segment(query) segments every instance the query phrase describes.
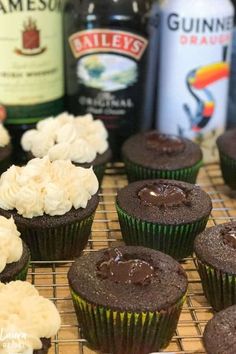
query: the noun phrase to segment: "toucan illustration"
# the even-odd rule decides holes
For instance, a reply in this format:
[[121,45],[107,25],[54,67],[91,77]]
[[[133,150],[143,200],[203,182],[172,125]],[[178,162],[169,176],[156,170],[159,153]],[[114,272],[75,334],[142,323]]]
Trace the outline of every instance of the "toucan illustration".
[[190,93],[196,101],[197,107],[194,113],[191,109],[188,104],[184,104],[183,107],[189,119],[192,131],[196,132],[200,132],[209,122],[213,115],[215,110],[215,100],[209,88],[210,85],[224,78],[229,77],[230,69],[229,65],[226,61],[227,51],[227,47],[224,47],[223,61],[210,64],[190,71],[186,78],[186,84]]

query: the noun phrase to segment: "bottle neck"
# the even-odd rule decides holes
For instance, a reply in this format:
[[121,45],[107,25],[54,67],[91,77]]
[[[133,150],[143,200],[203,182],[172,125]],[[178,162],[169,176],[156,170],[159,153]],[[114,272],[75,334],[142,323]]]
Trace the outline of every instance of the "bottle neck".
[[236,26],[236,0],[231,0],[232,4],[233,4],[235,13],[234,14],[234,23]]
[[136,13],[145,13],[149,10],[150,6],[150,0],[80,0],[80,12],[83,14],[92,15],[96,14],[108,15],[112,14],[113,15]]
[[66,0],[64,11],[64,21],[66,30],[69,36],[76,31],[80,30],[96,28],[111,28],[131,30],[140,33],[147,34],[147,27],[148,17],[151,6],[151,0],[78,0]]

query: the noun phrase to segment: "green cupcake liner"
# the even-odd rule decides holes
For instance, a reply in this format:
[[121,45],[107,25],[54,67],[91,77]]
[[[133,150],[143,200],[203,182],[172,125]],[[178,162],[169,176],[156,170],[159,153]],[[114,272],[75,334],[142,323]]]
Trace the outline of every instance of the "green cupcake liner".
[[200,168],[203,164],[202,160],[198,162],[194,165],[190,167],[174,170],[158,170],[144,167],[136,164],[130,161],[124,157],[125,168],[126,172],[129,182],[132,182],[140,180],[151,179],[170,179],[179,180],[191,183],[195,183],[197,178],[198,173]]
[[95,174],[96,175],[100,186],[101,186],[105,172],[106,168],[106,162],[105,164],[97,165],[93,166],[93,170]]
[[141,220],[129,215],[121,209],[116,202],[116,207],[122,235],[124,242],[128,245],[132,245],[143,246],[158,250],[167,254],[178,260],[188,257],[192,254],[195,237],[204,230],[208,221],[208,216],[194,222],[185,224],[175,225],[168,225],[158,224]]
[[88,241],[95,213],[80,221],[52,228],[40,228],[26,227],[18,224],[17,226],[20,233],[21,233],[21,237],[28,246],[30,250],[32,259],[35,260],[47,261],[60,260],[70,260],[78,257],[86,246]]
[[25,267],[12,279],[10,281],[14,280],[14,281],[18,280],[25,281],[27,277],[29,267],[30,263],[30,260]]
[[231,274],[225,273],[215,269],[207,265],[202,262],[197,258],[198,269],[199,273],[202,283],[204,293],[208,301],[215,311],[220,311],[232,305],[236,304],[236,276]]
[[27,246],[23,244],[23,253],[21,258],[18,262],[7,265],[5,269],[1,272],[0,277],[0,282],[5,283],[18,280],[25,281],[27,277],[29,267],[31,259],[31,255],[29,250]]
[[76,313],[83,335],[92,349],[103,353],[122,354],[147,354],[165,348],[169,343],[176,329],[185,298],[184,295],[179,302],[165,311],[155,312],[136,312],[118,311],[89,303],[82,299],[70,288]]
[[3,283],[7,283],[9,282],[18,280],[25,281],[27,277],[30,261],[30,259],[28,262],[21,271],[16,274],[13,275],[8,277],[8,276],[1,275],[1,279],[0,281]]
[[233,159],[227,156],[223,153],[220,151],[219,150],[220,156],[220,162],[222,174],[224,180],[227,185],[232,189],[236,189],[236,160]]

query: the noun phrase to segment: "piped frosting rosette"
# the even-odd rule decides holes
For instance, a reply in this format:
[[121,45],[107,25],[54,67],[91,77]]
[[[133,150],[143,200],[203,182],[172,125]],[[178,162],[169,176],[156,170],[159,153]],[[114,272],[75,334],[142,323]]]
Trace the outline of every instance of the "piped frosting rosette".
[[70,160],[76,163],[90,163],[96,158],[97,154],[103,154],[108,148],[108,133],[102,121],[100,120],[94,120],[91,114],[75,117],[67,113],[63,113],[55,118],[51,117],[41,121],[37,124],[36,129],[29,130],[23,135],[21,143],[24,150],[28,152],[31,152],[34,157],[43,157],[48,155],[51,161],[59,160]]
[[2,216],[0,216],[0,273],[3,271],[7,264],[8,264],[19,261],[21,257],[23,252],[23,248],[22,241],[20,238],[20,234],[16,227],[15,223],[13,218],[8,219]]
[[56,334],[60,328],[61,322],[60,316],[54,304],[49,300],[39,295],[38,292],[34,286],[27,282],[15,281],[5,285],[0,282],[0,300],[1,304],[0,311],[0,354],[18,353],[22,353],[28,350],[36,350],[42,348],[41,338],[50,338]]
[[5,210],[11,210],[16,209],[19,214],[26,218],[31,218],[45,214],[52,216],[59,215],[63,215],[72,209],[86,208],[88,202],[98,189],[98,182],[92,168],[88,169],[77,167],[67,160],[60,160],[51,162],[47,156],[42,159],[37,158],[28,162],[27,166],[19,167],[14,165],[3,174],[0,179],[0,207]]

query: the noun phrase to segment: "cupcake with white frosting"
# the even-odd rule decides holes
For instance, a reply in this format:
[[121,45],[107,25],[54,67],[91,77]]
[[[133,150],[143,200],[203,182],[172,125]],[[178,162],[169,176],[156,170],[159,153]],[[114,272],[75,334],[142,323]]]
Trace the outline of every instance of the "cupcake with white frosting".
[[12,153],[12,146],[10,140],[10,136],[7,130],[3,125],[4,124],[0,123],[0,174],[4,172],[11,164],[12,163],[11,159]]
[[28,269],[30,260],[30,253],[28,248],[25,243],[21,240],[20,236],[20,232],[18,231],[13,218],[12,217],[8,219],[0,215],[0,282],[4,283],[9,282],[13,280],[25,280],[27,276]]
[[38,292],[34,286],[27,282],[18,281],[14,281],[7,284],[0,283],[0,301],[1,305],[0,310],[0,354],[12,354],[16,353],[21,354],[46,354],[51,345],[51,337],[55,336],[60,328],[61,324],[60,316],[54,304],[49,300],[39,295]]
[[92,169],[86,169],[81,167],[77,167],[68,160],[58,160],[51,162],[48,157],[31,159],[27,165],[22,167],[12,166],[0,177],[0,215],[7,217],[13,217],[22,238],[30,249],[33,260],[65,260],[72,259],[80,255],[87,243],[89,237],[94,216],[98,203],[98,180]]
[[95,174],[96,174],[100,183],[101,183],[105,170],[107,162],[109,162],[111,158],[111,151],[108,144],[108,133],[102,121],[100,120],[94,120],[91,114],[75,117],[67,113],[63,113],[55,118],[51,117],[38,122],[36,129],[29,130],[23,134],[21,144],[24,151],[28,152],[28,157],[31,158],[36,157],[41,158],[47,155],[51,161],[60,160],[71,160],[75,165],[87,168],[93,166]]

